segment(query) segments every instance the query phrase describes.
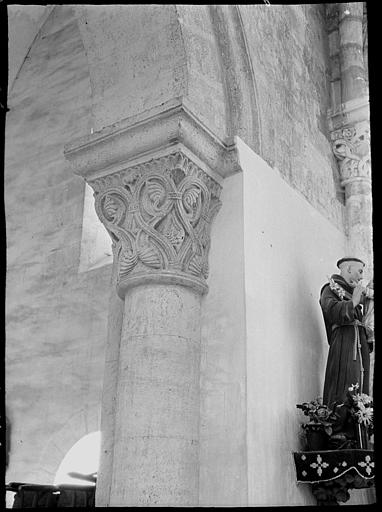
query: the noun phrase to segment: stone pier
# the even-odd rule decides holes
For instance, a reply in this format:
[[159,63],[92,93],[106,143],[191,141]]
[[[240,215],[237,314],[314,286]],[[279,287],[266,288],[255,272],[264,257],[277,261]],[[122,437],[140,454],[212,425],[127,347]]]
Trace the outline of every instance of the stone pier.
[[[102,414],[102,449],[96,501],[98,506],[144,506],[165,505],[196,506],[199,502],[199,464],[201,297],[208,291],[207,280],[209,271],[208,258],[212,223],[220,208],[221,176],[199,157],[204,151],[210,159],[214,143],[202,137],[198,156],[181,142],[154,147],[152,151],[126,158],[124,151],[131,151],[131,144],[124,145],[122,139],[130,135],[131,127],[124,130],[113,127],[98,133],[67,147],[66,155],[76,170],[94,190],[96,213],[112,238],[115,292],[123,302],[122,314],[109,311],[109,335],[105,369]],[[215,159],[222,171],[224,156]],[[118,302],[111,300],[109,305],[119,310]],[[146,143],[151,128],[145,126]],[[162,137],[166,138],[166,130],[163,124]]]

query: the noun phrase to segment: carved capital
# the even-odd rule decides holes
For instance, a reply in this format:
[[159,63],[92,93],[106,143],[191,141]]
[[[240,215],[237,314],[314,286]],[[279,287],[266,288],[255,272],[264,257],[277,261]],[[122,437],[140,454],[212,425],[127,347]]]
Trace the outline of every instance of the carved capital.
[[94,189],[95,207],[98,215],[113,240],[114,257],[117,262],[117,287],[119,295],[123,298],[128,287],[149,282],[175,283],[193,287],[202,293],[207,290],[208,262],[211,224],[221,204],[219,198],[221,186],[185,154],[178,149],[173,152],[104,176],[88,179],[88,183]]
[[331,132],[332,146],[333,151],[339,163],[342,187],[351,182],[365,180],[370,181],[371,177],[370,135],[370,123],[366,120],[361,122],[346,126]]

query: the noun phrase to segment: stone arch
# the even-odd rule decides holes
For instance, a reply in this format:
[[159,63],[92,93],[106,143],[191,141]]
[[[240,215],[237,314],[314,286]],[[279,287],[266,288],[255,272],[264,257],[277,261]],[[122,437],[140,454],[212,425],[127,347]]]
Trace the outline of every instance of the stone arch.
[[73,7],[75,11],[88,62],[92,92],[94,121],[93,130],[98,131],[119,121],[136,116],[184,95],[186,76],[185,56],[175,6],[150,4],[132,5],[77,5]]
[[78,409],[75,413],[70,416],[61,428],[50,436],[39,458],[36,469],[41,475],[45,474],[51,481],[46,483],[52,484],[58,469],[63,459],[68,452],[75,444],[78,441],[88,434],[100,429],[99,408],[93,407],[93,409],[85,408]]
[[219,52],[226,95],[226,103],[229,110],[229,136],[239,135],[255,152],[261,153],[261,125],[258,104],[258,97],[255,78],[251,60],[249,53],[240,11],[238,5],[210,5],[209,8]]
[[93,99],[94,131],[98,131],[124,119],[151,115],[154,109],[165,110],[175,101],[180,101],[209,129],[225,144],[231,145],[236,134],[256,151],[260,150],[260,136],[261,132],[255,80],[238,6],[181,5],[143,5],[83,6],[74,7],[88,62]]

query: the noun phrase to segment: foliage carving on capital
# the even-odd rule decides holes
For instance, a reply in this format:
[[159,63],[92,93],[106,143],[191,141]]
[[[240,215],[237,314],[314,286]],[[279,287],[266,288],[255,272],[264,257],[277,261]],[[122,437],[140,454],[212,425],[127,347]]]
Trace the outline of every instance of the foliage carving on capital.
[[359,123],[336,130],[331,135],[333,152],[339,162],[341,181],[343,185],[356,179],[370,179],[371,175],[370,137],[370,126],[367,120]]
[[211,224],[221,205],[219,198],[221,187],[218,183],[181,152],[173,153],[88,182],[94,190],[96,212],[112,238],[114,256],[117,260],[117,282],[134,277],[159,273],[174,276],[187,276],[202,282],[208,278],[208,258]]

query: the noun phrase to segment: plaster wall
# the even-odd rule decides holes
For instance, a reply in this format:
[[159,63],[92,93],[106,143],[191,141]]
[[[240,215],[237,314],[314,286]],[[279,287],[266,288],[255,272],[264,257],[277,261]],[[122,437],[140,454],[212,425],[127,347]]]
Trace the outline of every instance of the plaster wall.
[[243,506],[316,505],[307,486],[296,486],[292,452],[300,448],[300,424],[303,420],[295,404],[321,395],[328,347],[318,297],[327,274],[335,271],[335,262],[345,249],[345,236],[284,180],[278,171],[273,169],[237,137],[241,172],[225,179],[222,194],[222,207],[214,223],[211,240],[209,291],[202,304],[201,399],[200,440],[200,506]]
[[246,408],[246,349],[243,238],[243,213],[242,172],[225,179],[221,196],[222,207],[213,223],[209,258],[210,274],[208,282],[209,291],[202,301],[201,337],[200,422],[200,464],[199,497],[201,506],[245,506],[247,502]]
[[296,409],[296,404],[322,395],[323,383],[328,347],[322,315],[318,302],[320,289],[326,281],[326,276],[336,270],[335,263],[345,250],[345,236],[281,178],[280,173],[272,168],[238,139],[239,154],[243,175],[244,243],[247,354],[247,409],[248,489],[249,505],[266,506],[316,504],[306,485],[296,486],[292,451],[300,449],[300,422],[305,421],[302,413]]
[[304,195],[312,205],[341,230],[343,230],[344,196],[340,190],[338,169],[332,152],[328,130],[327,111],[330,105],[329,56],[327,35],[325,27],[325,4],[285,5],[257,5],[243,4],[239,7],[255,78],[257,93],[257,102],[261,120],[261,157],[273,168],[278,168],[282,177],[293,187]]
[[85,53],[72,8],[57,5],[37,37],[11,90],[6,124],[5,201],[7,248],[6,301],[6,404],[12,432],[7,480],[40,483],[53,483],[55,473],[66,452],[85,434],[99,429],[99,414],[101,399],[107,319],[107,307],[110,290],[111,265],[78,274],[83,211],[84,181],[73,174],[63,155],[63,146],[69,139],[90,131],[90,87]]

